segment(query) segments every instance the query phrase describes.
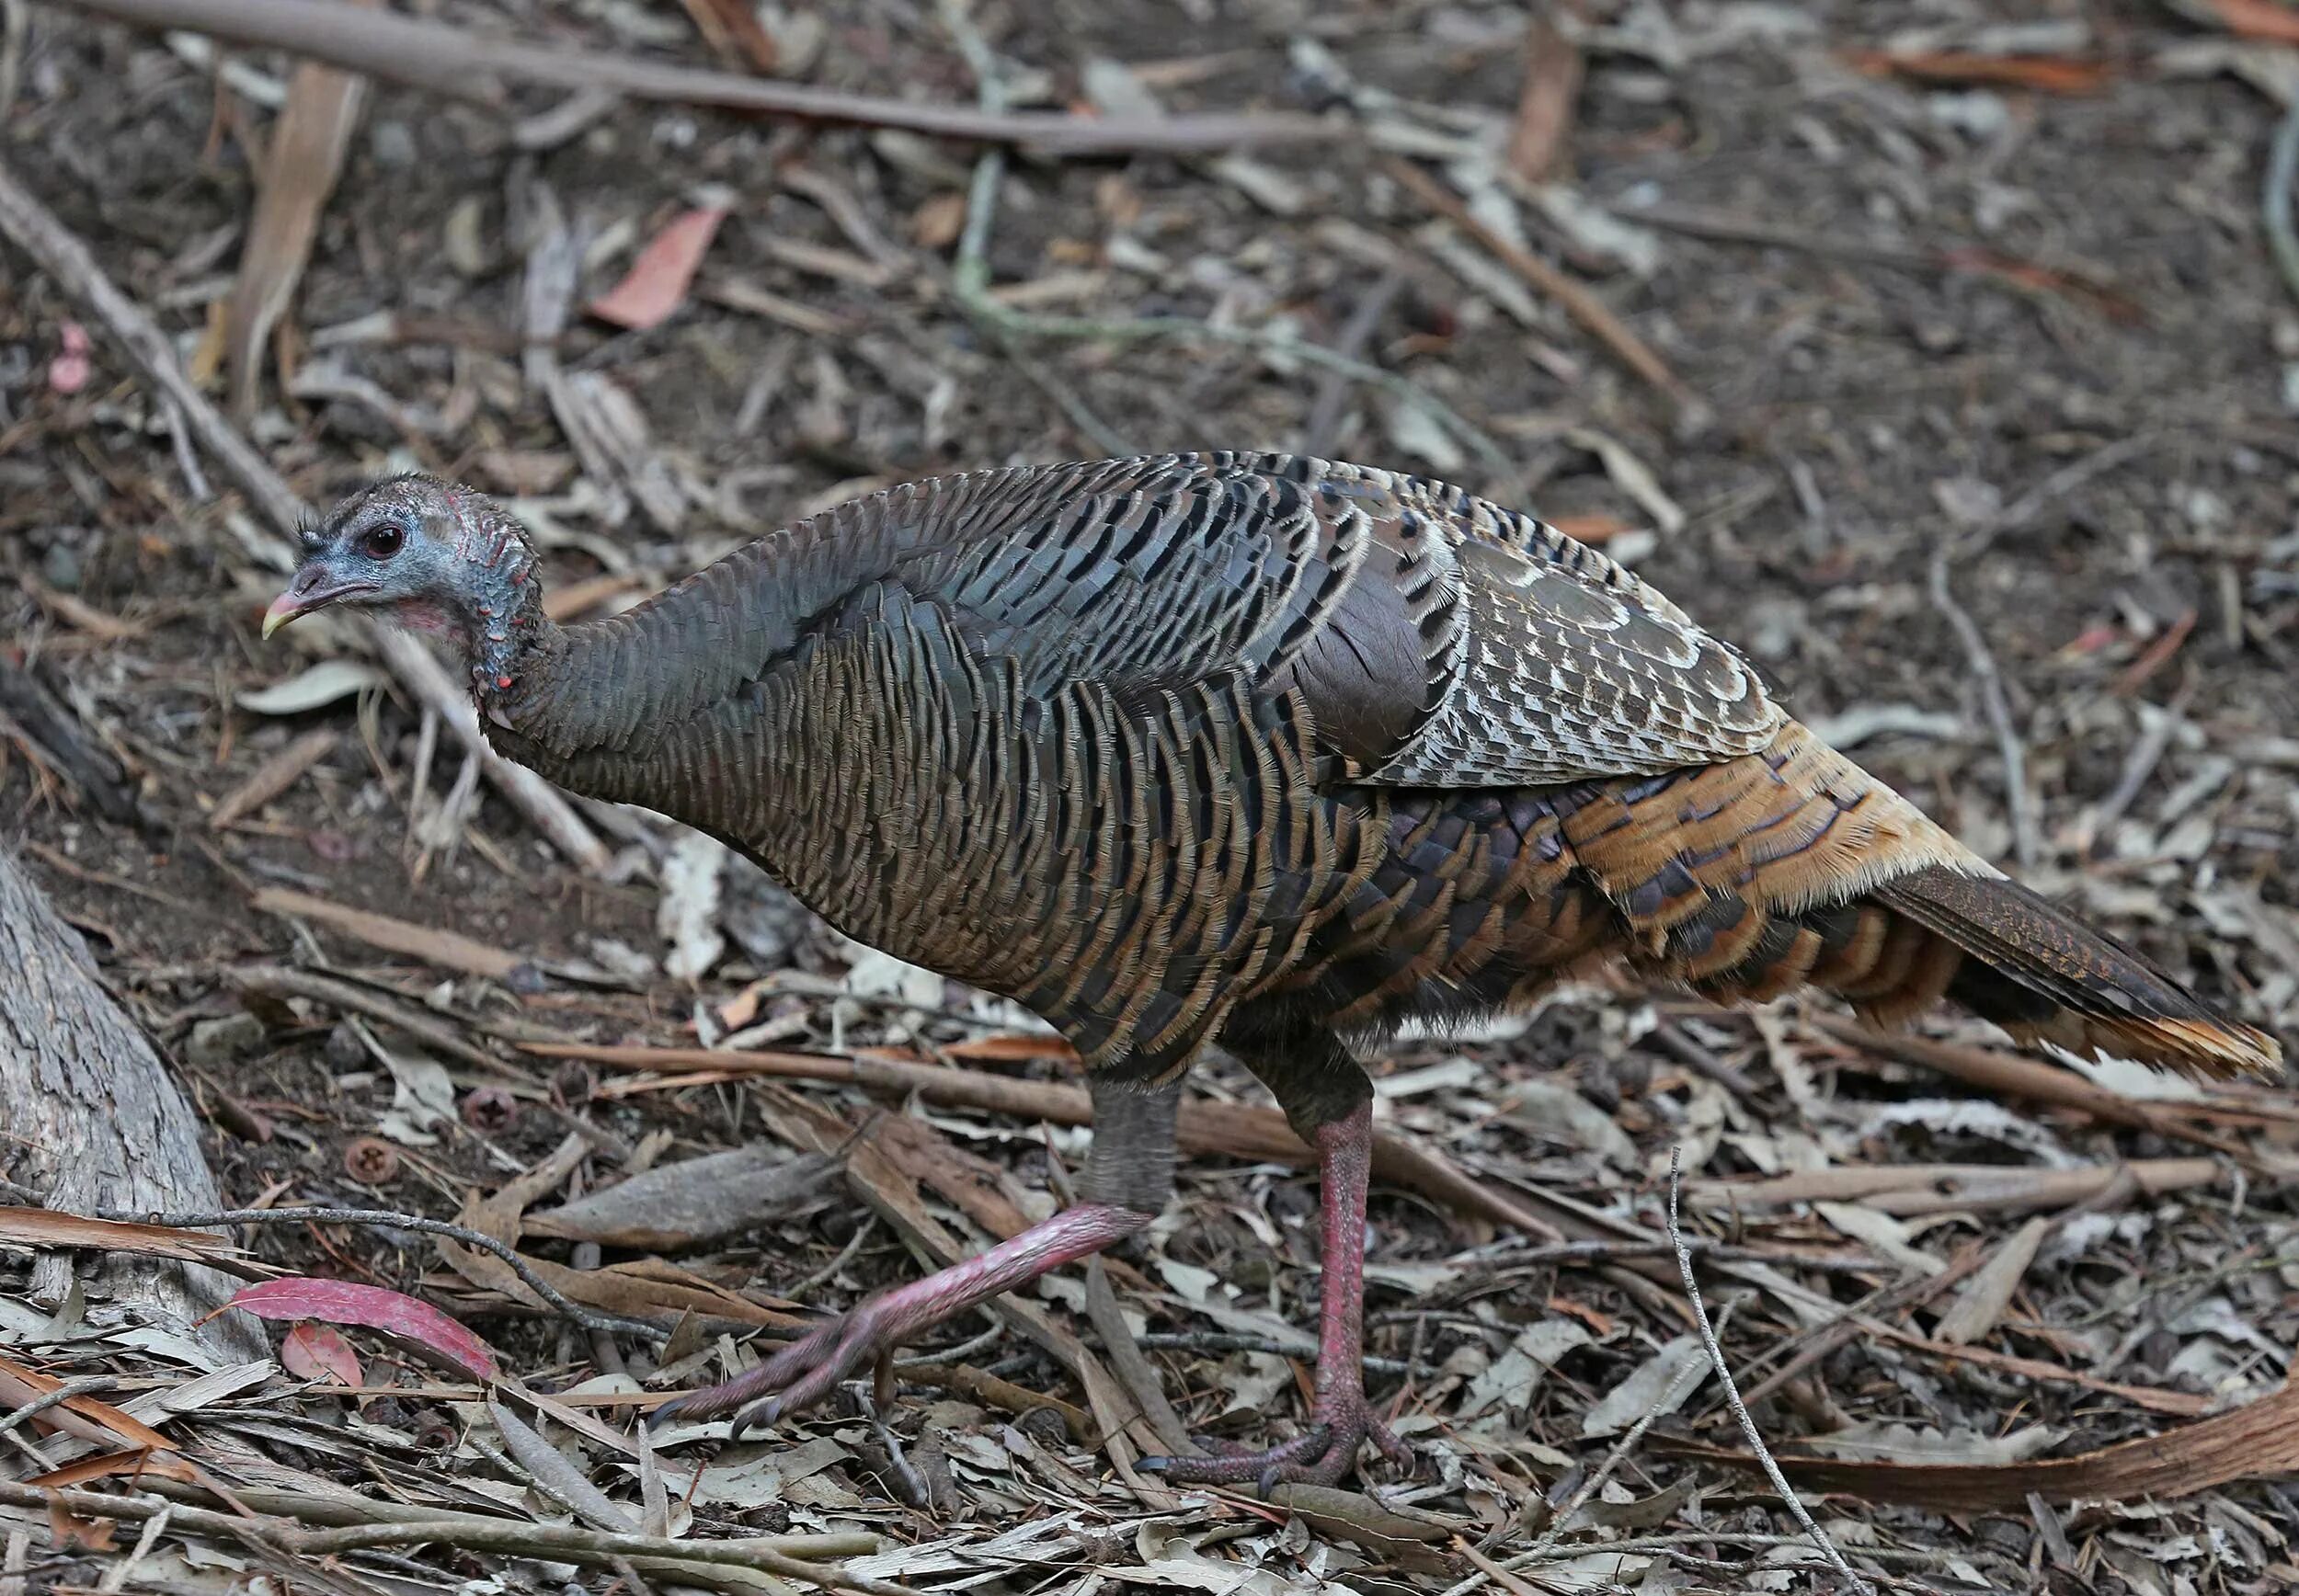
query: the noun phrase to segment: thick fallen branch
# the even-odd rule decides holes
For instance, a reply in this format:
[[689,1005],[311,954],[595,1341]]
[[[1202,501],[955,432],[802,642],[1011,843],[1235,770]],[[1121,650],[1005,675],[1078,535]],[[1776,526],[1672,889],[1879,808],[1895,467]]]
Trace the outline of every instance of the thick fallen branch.
[[1298,114],[1210,114],[1104,119],[1050,112],[988,113],[969,108],[861,96],[741,74],[681,66],[625,55],[491,38],[440,22],[315,0],[81,0],[76,9],[153,28],[188,30],[242,44],[280,49],[386,81],[489,101],[500,99],[502,80],[744,111],[813,122],[900,129],[930,136],[1030,147],[1055,154],[1186,153],[1336,137],[1336,128],[1321,119]]
[[[112,282],[88,248],[0,164],[0,232],[107,331],[145,384],[180,415],[186,430],[281,534],[292,541],[311,508],[183,374],[167,336],[136,302]],[[560,794],[539,776],[497,755],[482,735],[469,694],[451,681],[445,669],[420,643],[394,628],[372,627],[373,645],[394,675],[416,699],[434,711],[481,761],[484,773],[553,845],[590,875],[606,874],[612,856]],[[378,16],[357,6],[320,6],[335,20]]]

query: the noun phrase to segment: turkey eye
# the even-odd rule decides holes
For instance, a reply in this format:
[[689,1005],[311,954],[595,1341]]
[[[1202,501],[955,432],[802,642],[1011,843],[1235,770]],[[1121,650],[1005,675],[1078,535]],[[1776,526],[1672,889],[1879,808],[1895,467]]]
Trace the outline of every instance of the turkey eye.
[[372,530],[363,539],[363,551],[369,557],[378,560],[386,560],[396,554],[403,545],[404,534],[395,526],[384,525]]

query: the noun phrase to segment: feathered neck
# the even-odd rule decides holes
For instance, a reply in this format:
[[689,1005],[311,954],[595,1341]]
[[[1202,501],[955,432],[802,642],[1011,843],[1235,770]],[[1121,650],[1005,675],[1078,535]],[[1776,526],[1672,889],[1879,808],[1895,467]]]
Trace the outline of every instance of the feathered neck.
[[464,642],[475,701],[482,715],[505,723],[504,708],[516,697],[525,673],[556,628],[544,610],[536,552],[522,529],[490,501],[470,494],[463,503],[454,555],[463,564],[465,600]]

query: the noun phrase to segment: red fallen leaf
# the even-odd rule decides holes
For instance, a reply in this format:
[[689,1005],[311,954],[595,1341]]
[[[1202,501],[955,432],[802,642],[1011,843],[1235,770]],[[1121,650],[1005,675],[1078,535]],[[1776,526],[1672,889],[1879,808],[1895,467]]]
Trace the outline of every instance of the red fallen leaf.
[[399,1293],[358,1282],[306,1277],[289,1277],[251,1285],[235,1294],[225,1307],[238,1307],[269,1319],[317,1319],[337,1324],[357,1324],[405,1339],[434,1353],[466,1373],[482,1379],[494,1379],[499,1372],[493,1353],[475,1334],[432,1305]]
[[332,1381],[351,1387],[364,1384],[361,1365],[355,1351],[337,1331],[322,1325],[303,1321],[295,1325],[280,1341],[280,1360],[285,1370],[300,1378],[314,1381]]
[[691,210],[669,222],[643,248],[622,280],[612,291],[589,303],[590,314],[634,331],[656,327],[678,309],[726,210],[722,207]]

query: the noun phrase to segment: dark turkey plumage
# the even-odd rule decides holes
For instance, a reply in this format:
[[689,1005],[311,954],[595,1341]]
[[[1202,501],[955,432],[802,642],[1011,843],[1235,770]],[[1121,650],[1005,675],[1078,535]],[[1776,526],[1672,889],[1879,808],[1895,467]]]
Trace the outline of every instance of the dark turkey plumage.
[[2267,1069],[2278,1054],[2263,1032],[2217,1018],[2143,959],[2014,884],[1784,712],[1744,661],[1636,576],[1543,524],[1426,479],[1288,456],[1213,453],[986,472],[919,483],[850,503],[749,545],[621,617],[564,629],[543,619],[526,542],[483,497],[426,478],[382,483],[335,512],[275,618],[339,600],[463,617],[478,704],[501,751],[574,791],[655,808],[739,849],[852,937],[1029,1006],[1072,1040],[1091,1070],[1102,1124],[1082,1206],[959,1269],[868,1305],[689,1410],[734,1406],[768,1419],[922,1325],[1137,1228],[1166,1200],[1173,1089],[1195,1053],[1217,1041],[1255,1070],[1325,1160],[1328,1278],[1317,1431],[1268,1455],[1175,1461],[1189,1478],[1334,1477],[1371,1434],[1355,1363],[1368,1084],[1350,1050],[1412,1019],[1452,1021],[1526,1003],[1568,973],[1613,960],[1730,1001],[1813,985],[1888,1022],[1947,997],[2024,1036],[2214,1074]]

